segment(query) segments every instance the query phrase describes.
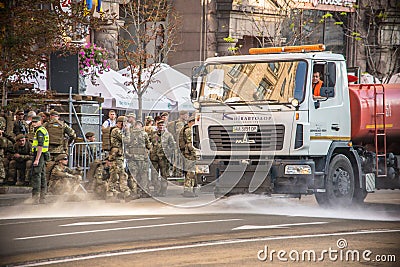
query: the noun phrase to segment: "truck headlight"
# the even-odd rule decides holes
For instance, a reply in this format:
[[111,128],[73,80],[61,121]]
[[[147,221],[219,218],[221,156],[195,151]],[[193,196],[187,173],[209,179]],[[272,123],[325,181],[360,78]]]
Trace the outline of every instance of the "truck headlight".
[[310,174],[312,173],[311,168],[309,165],[286,165],[285,168],[285,174],[292,175],[306,174]]
[[210,172],[209,170],[209,166],[207,165],[196,165],[196,173],[198,173],[209,174]]

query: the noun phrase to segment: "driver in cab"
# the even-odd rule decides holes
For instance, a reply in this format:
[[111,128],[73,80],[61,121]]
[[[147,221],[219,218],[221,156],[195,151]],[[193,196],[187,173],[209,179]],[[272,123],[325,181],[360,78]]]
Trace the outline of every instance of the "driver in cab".
[[320,91],[324,81],[320,80],[320,72],[316,71],[314,71],[312,80],[312,84],[313,96],[316,97],[320,97]]

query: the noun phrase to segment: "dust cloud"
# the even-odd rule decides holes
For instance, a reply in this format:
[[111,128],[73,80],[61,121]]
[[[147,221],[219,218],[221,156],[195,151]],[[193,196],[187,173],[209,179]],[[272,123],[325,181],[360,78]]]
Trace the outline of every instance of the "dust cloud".
[[279,197],[270,197],[255,195],[239,195],[221,199],[215,200],[213,194],[204,194],[194,200],[186,200],[186,206],[180,205],[175,205],[173,199],[169,202],[167,197],[161,201],[160,200],[148,198],[135,200],[127,203],[107,203],[103,200],[93,200],[87,199],[80,202],[67,202],[59,200],[43,205],[32,205],[27,199],[24,203],[14,206],[0,207],[0,219],[37,218],[78,217],[103,216],[133,216],[137,215],[141,216],[146,215],[151,216],[189,214],[212,214],[231,213],[290,216],[325,218],[354,219],[359,220],[386,221],[400,221],[400,193],[396,192],[382,195],[371,199],[367,198],[366,203],[361,206],[334,209],[320,208],[312,196],[308,196],[298,199]]

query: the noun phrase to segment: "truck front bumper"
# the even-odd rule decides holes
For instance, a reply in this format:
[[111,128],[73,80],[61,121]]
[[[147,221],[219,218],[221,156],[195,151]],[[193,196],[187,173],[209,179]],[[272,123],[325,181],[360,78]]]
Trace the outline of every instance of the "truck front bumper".
[[310,160],[293,159],[275,159],[270,161],[238,160],[232,160],[228,161],[220,160],[214,160],[209,166],[207,173],[197,173],[198,183],[203,185],[213,183],[220,194],[226,194],[230,193],[234,194],[247,193],[274,194],[310,194],[314,192],[314,188],[318,188],[323,182],[319,176],[315,175],[315,166],[314,161]]

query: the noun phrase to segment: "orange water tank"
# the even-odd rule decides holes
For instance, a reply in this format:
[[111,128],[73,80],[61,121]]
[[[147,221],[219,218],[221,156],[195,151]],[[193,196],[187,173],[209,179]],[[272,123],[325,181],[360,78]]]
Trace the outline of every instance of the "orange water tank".
[[[377,93],[377,113],[385,112],[385,124],[387,143],[387,147],[394,146],[396,143],[400,145],[400,84],[350,84],[349,89],[351,112],[351,133],[353,144],[374,144],[375,120],[375,90]],[[377,129],[383,129],[383,116],[377,115]],[[384,86],[385,92],[385,108],[382,107],[383,101],[381,93]]]

